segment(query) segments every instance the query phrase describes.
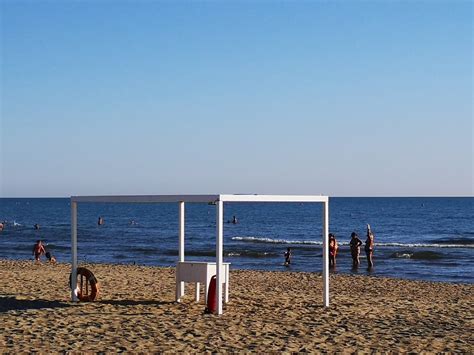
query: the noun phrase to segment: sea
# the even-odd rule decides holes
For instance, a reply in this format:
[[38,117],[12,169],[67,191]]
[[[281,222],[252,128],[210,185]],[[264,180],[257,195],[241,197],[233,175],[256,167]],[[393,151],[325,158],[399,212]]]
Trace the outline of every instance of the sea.
[[[350,198],[336,197],[329,200],[330,233],[335,234],[340,247],[333,273],[369,275],[377,277],[394,277],[408,279],[465,283],[474,283],[474,197],[449,198],[421,197],[387,198]],[[322,272],[322,205],[317,203],[225,203],[224,208],[224,262],[231,262],[231,269]],[[143,204],[78,203],[78,263],[101,263],[130,264],[174,267],[178,259],[178,203]],[[0,233],[0,259],[33,260],[32,248],[36,240],[44,240],[47,248],[59,262],[71,262],[70,200],[66,198],[0,198],[0,221],[6,221],[5,229]],[[215,261],[216,205],[186,203],[185,258],[191,261]],[[350,234],[355,231],[365,241],[367,223],[375,234],[374,268],[368,269],[362,246],[359,269],[353,269],[349,248]],[[292,265],[284,266],[284,253],[288,247],[292,248]],[[98,225],[98,217],[103,217],[104,224]],[[235,215],[238,223],[231,223]],[[36,223],[40,229],[33,228]]]

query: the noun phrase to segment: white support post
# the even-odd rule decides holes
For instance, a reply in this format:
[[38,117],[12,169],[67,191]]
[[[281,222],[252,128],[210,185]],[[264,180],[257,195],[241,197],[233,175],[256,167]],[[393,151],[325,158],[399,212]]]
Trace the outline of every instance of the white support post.
[[71,298],[74,303],[79,301],[75,291],[77,287],[77,202],[71,202],[71,256],[72,258],[71,263],[72,267],[71,272]]
[[324,307],[329,307],[329,243],[328,239],[329,227],[329,211],[328,200],[323,203],[323,246],[323,303]]
[[217,205],[216,222],[216,277],[217,285],[216,283],[217,303],[217,314],[219,315],[223,314],[223,286],[222,282],[225,277],[222,262],[223,264],[223,201],[219,200],[216,204]]
[[[185,262],[185,204],[182,200],[179,203],[179,262]],[[185,282],[179,282],[177,286],[176,299],[179,303],[181,297],[183,297],[185,292]]]

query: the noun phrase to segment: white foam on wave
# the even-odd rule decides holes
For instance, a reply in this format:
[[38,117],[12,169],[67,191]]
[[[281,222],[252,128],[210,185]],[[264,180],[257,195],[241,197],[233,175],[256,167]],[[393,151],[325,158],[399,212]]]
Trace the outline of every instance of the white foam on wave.
[[307,244],[322,245],[322,242],[317,241],[303,240],[304,241],[298,240],[273,239],[265,237],[245,237],[238,236],[230,238],[233,240],[242,241],[256,242],[263,243],[284,244]]
[[[241,236],[236,236],[231,238],[232,240],[241,241],[260,243],[283,244],[291,244],[314,245],[322,245],[322,241],[306,240],[297,240],[277,239],[265,237]],[[415,248],[474,248],[474,245],[470,244],[447,244],[425,243],[409,243],[387,242],[376,242],[375,245],[378,246],[396,247]],[[349,242],[341,242],[337,241],[339,246],[349,245]]]

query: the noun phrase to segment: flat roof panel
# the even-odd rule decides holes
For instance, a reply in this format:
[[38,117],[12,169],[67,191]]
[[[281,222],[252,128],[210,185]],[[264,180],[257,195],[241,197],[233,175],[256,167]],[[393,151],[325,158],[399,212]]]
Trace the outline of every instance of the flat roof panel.
[[257,195],[259,194],[251,195],[228,195],[224,194],[219,196],[221,201],[228,202],[328,202],[328,196],[306,195]]
[[148,203],[181,202],[204,203],[214,202],[219,199],[219,195],[116,195],[114,196],[72,196],[70,201],[75,202],[120,203]]
[[328,202],[328,196],[306,195],[280,195],[236,194],[222,194],[220,195],[121,195],[99,196],[72,196],[70,201],[74,202],[105,203],[156,203],[177,202],[200,203],[208,203],[220,200],[224,202],[301,202]]

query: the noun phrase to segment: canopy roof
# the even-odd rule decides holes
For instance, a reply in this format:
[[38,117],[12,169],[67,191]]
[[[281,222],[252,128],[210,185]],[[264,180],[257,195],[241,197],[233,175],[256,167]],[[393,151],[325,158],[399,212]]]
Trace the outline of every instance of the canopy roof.
[[209,194],[205,195],[193,194],[187,195],[126,195],[104,196],[71,196],[71,202],[92,202],[115,203],[149,203],[180,202],[201,203],[205,203],[221,201],[226,202],[328,202],[328,196],[306,195],[269,195],[247,194]]

